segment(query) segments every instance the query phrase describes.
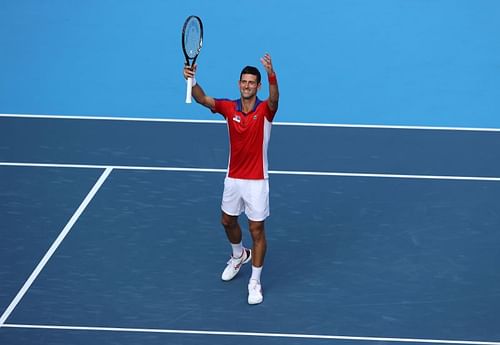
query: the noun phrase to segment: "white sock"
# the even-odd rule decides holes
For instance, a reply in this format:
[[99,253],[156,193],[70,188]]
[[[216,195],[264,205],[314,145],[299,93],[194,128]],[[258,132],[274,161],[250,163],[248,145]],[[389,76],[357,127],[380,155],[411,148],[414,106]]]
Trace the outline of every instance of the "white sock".
[[235,258],[239,258],[242,256],[243,252],[243,246],[241,241],[240,243],[236,244],[232,244],[231,242],[232,250],[233,254],[231,255]]
[[252,265],[252,274],[250,280],[254,279],[260,282],[260,278],[262,269],[264,267],[257,267]]

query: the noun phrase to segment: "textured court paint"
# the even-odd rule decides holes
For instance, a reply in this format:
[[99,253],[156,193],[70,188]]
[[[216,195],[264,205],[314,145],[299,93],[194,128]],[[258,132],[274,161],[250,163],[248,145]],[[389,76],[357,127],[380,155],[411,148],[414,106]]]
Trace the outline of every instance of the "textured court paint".
[[[180,47],[180,30],[186,15],[197,14],[203,18],[206,30],[204,46],[199,61],[198,80],[211,95],[219,97],[238,97],[236,82],[241,66],[248,64],[259,65],[259,57],[268,50],[273,56],[282,95],[277,121],[334,123],[447,126],[458,127],[500,127],[500,83],[498,67],[500,63],[500,26],[496,25],[500,14],[500,2],[495,0],[378,0],[288,1],[286,11],[282,11],[283,2],[276,0],[257,0],[251,3],[252,15],[248,12],[248,4],[229,0],[176,2],[157,0],[139,1],[127,0],[54,1],[21,0],[2,3],[0,10],[0,65],[2,69],[0,83],[0,113],[63,114],[204,119],[219,118],[197,105],[184,104],[185,85],[180,74],[183,58]],[[261,94],[268,93],[265,84]]]
[[106,168],[106,169],[72,216],[40,261],[10,304],[5,311],[0,317],[0,326],[4,324],[14,310],[40,274],[72,228],[84,211],[111,172],[112,168]]
[[14,324],[8,324],[3,327],[14,329],[56,330],[71,331],[87,331],[105,333],[109,332],[118,333],[135,333],[158,334],[191,335],[218,336],[232,337],[230,336],[237,336],[260,338],[268,338],[267,341],[271,341],[284,338],[288,341],[295,339],[314,340],[320,339],[323,340],[337,340],[365,342],[409,343],[416,344],[424,343],[425,344],[442,344],[465,345],[500,345],[500,342],[456,340],[438,339],[404,338],[391,338],[348,336],[325,335],[282,333],[237,332],[206,331],[194,330],[156,329],[132,328],[106,327],[65,326],[51,325],[36,325]]
[[[307,176],[318,176],[341,177],[384,178],[426,180],[449,180],[470,181],[493,182],[500,182],[500,177],[457,176],[435,175],[413,175],[391,174],[358,173],[340,172],[301,171],[280,171],[270,170],[269,175],[284,175]],[[4,166],[9,167],[34,167],[78,169],[104,169],[125,170],[148,171],[180,172],[185,173],[189,172],[200,173],[212,173],[227,174],[227,169],[188,168],[170,167],[127,166],[86,165],[78,164],[36,163],[25,162],[21,163],[15,162],[0,162],[0,167]]]
[[32,271],[61,231],[96,180],[102,170],[76,169],[10,167],[0,166],[0,237],[1,241],[0,258],[0,315],[2,315]]
[[[220,281],[220,271],[230,254],[220,222],[220,196],[224,174],[203,172],[118,169],[114,170],[7,321],[12,325],[31,324],[132,328],[212,330],[238,332],[341,335],[361,337],[484,341],[500,339],[497,321],[500,291],[497,266],[500,217],[498,182],[275,174],[271,178],[271,217],[267,223],[269,246],[265,277],[266,303],[250,309],[246,303],[247,265],[229,285]],[[0,118],[0,161],[85,163],[124,162],[136,167],[153,162],[178,166],[196,166],[226,162],[227,139],[223,124],[154,123],[145,122]],[[278,166],[308,169],[342,167],[351,171],[405,168],[409,171],[457,172],[474,171],[487,175],[498,171],[498,153],[484,148],[498,147],[496,132],[435,131],[369,128],[301,127],[281,126],[273,134],[275,151],[271,157]],[[32,261],[31,269],[40,259],[32,256],[40,240],[23,231],[26,220],[15,216],[40,195],[46,197],[47,185],[39,182],[45,175],[51,188],[49,201],[76,197],[75,209],[96,178],[92,169],[66,168],[0,166],[0,173],[10,171],[1,181],[0,195],[8,206],[0,208],[0,221],[15,219],[16,236],[4,226],[6,240],[0,241],[0,255],[13,252],[10,245],[25,241],[30,250],[14,246],[14,253],[27,256],[22,265],[11,265],[8,256],[1,266],[9,291],[26,279],[14,274]],[[68,345],[98,343],[127,345],[135,343],[189,345],[212,340],[223,345],[236,341],[243,345],[262,343],[262,338],[249,336],[206,338],[201,335],[107,334],[98,331],[1,328],[0,344],[33,343],[33,339],[43,339],[46,343]],[[34,205],[46,225],[60,214],[48,203]],[[272,340],[269,345],[305,345],[305,339]],[[327,344],[320,339],[311,339],[307,344]],[[322,157],[310,157],[318,147]],[[52,179],[43,173],[59,171]],[[350,344],[339,339],[335,344]],[[96,165],[93,169],[110,168]]]
[[[272,177],[271,216],[267,224],[269,249],[263,281],[267,302],[252,309],[246,303],[246,287],[251,267],[245,266],[238,277],[229,283],[220,281],[220,273],[229,252],[219,220],[219,209],[223,175],[216,174],[118,170],[113,172],[9,319],[10,324],[31,324],[162,329],[184,329],[276,333],[291,333],[406,338],[482,340],[494,340],[500,337],[496,316],[499,305],[498,269],[490,263],[500,260],[497,249],[500,206],[494,201],[500,190],[500,184],[479,182],[342,178],[280,175]],[[251,340],[245,337],[240,340],[245,344]],[[244,231],[244,241],[248,241],[248,232]]]
[[[274,126],[269,151],[269,168],[274,171],[288,171],[389,174],[410,175],[500,177],[500,151],[489,148],[500,147],[500,137],[499,132],[467,131],[417,130],[406,129],[278,126]],[[227,169],[228,150],[227,127],[222,123],[190,123],[51,119],[35,118],[0,118],[0,162],[14,162],[97,165],[219,169]]]

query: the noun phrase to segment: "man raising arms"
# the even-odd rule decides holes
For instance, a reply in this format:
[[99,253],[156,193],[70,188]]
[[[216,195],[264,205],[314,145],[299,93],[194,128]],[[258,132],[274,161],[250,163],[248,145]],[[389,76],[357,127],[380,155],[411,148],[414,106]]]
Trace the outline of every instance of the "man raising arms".
[[[207,96],[195,78],[197,64],[191,68],[184,66],[184,78],[193,77],[192,95],[196,102],[223,116],[227,122],[229,137],[229,159],[228,170],[224,183],[224,188],[221,207],[222,211],[222,217],[221,221],[232,248],[232,255],[222,275],[222,280],[228,281],[234,278],[243,264],[252,260],[252,273],[248,286],[248,304],[260,304],[263,300],[263,295],[261,283],[261,274],[267,247],[265,232],[265,220],[269,215],[269,190],[267,150],[271,132],[271,125],[278,108],[279,94],[276,76],[270,55],[266,54],[260,60],[267,74],[269,85],[269,97],[265,100],[261,100],[256,96],[261,87],[261,76],[259,70],[252,66],[245,66],[241,72],[238,84],[241,98],[234,100],[220,99]],[[253,243],[252,249],[245,248],[242,243],[242,232],[237,218],[243,211],[248,218],[249,230]]]

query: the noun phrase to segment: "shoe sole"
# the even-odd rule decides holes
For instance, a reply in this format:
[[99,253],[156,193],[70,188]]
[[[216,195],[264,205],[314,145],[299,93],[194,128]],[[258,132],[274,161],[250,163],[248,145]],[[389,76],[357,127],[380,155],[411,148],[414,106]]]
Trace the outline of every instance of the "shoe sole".
[[263,302],[263,298],[259,301],[252,301],[248,300],[248,304],[251,305],[255,305],[259,304]]

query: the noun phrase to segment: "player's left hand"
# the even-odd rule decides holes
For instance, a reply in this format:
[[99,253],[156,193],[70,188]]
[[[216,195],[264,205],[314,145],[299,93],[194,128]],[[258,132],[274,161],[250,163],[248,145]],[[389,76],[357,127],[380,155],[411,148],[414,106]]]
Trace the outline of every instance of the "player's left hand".
[[271,54],[267,53],[260,59],[264,68],[268,74],[273,74],[274,72],[272,64],[272,60],[270,55]]

